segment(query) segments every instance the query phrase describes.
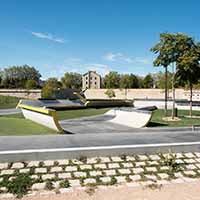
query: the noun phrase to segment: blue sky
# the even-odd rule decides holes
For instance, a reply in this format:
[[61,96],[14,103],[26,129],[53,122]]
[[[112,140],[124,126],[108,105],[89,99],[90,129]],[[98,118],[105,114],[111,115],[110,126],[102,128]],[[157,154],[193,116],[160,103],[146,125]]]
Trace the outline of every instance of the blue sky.
[[200,14],[199,10],[200,4],[199,0],[169,0],[165,1],[157,0],[141,0],[139,1],[129,0],[33,0],[1,0],[0,9],[0,69],[9,66],[27,64],[34,66],[41,72],[43,80],[49,77],[60,77],[66,72],[76,72],[83,73],[89,70],[95,70],[100,73],[104,74],[112,70],[122,73],[132,73],[140,75],[144,75],[150,72],[155,72],[163,69],[153,67],[152,63],[154,56],[149,50],[159,39],[159,34],[163,32],[183,32],[195,37],[196,40],[199,40],[200,27],[198,23],[200,20]]

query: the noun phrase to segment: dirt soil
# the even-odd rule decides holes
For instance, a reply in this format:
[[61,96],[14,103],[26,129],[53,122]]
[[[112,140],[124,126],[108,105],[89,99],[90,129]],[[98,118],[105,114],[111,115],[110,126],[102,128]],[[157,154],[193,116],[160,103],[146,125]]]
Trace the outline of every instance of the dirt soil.
[[47,195],[41,196],[38,195],[33,197],[24,197],[23,200],[173,200],[200,200],[200,180],[197,181],[189,183],[184,183],[164,185],[160,188],[154,188],[154,189],[147,187],[131,187],[123,186],[109,187],[94,189],[96,188],[88,188],[87,191],[81,190],[75,190],[74,192],[70,192],[63,194],[49,195],[48,197]]

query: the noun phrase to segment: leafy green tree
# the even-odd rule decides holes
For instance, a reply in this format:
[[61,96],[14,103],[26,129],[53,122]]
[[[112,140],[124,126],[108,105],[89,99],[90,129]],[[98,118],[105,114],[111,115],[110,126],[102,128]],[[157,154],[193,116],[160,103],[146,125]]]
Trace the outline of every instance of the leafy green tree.
[[119,88],[120,84],[120,75],[116,72],[112,71],[114,72],[111,72],[104,77],[104,82],[105,88]]
[[151,48],[151,51],[157,54],[157,58],[154,61],[154,66],[163,66],[165,69],[165,116],[167,116],[167,101],[168,81],[168,66],[173,63],[176,62],[178,56],[177,52],[178,52],[176,44],[176,40],[177,40],[175,35],[170,33],[163,33],[161,34],[160,35],[160,40],[155,46]]
[[144,78],[140,76],[136,77],[138,78],[138,82],[139,88],[143,88],[143,80]]
[[3,73],[0,69],[0,89],[2,86],[2,81],[3,77]]
[[130,79],[130,88],[139,88],[140,86],[139,78],[135,75],[134,74],[130,74],[129,81]]
[[65,88],[80,89],[82,86],[82,78],[81,74],[77,73],[75,73],[69,72],[71,73],[66,73],[65,72],[64,77],[61,78],[61,82],[63,87]]
[[126,89],[131,87],[130,84],[131,86],[130,81],[130,75],[128,74],[124,74],[120,76],[120,88],[125,88]]
[[[165,74],[163,72],[159,72],[152,75],[152,76],[154,80],[155,86],[156,88],[163,89],[165,88]],[[172,88],[172,73],[168,71],[167,73],[168,73],[167,77],[168,76],[167,88],[170,89]]]
[[147,74],[143,80],[143,87],[146,88],[153,88],[154,84],[154,81],[151,75],[149,73],[148,76]]
[[139,88],[139,81],[137,76],[133,74],[123,74],[125,75],[121,75],[120,78],[120,88],[126,88],[124,89],[133,88]]
[[58,78],[49,78],[46,82],[43,88],[42,89],[41,94],[42,98],[56,98],[55,93],[62,85],[57,79]]
[[189,87],[190,91],[190,116],[192,116],[192,103],[193,89],[193,85],[198,83],[198,82],[200,78],[200,63],[199,65],[200,57],[200,45],[196,45],[196,46],[186,50],[184,54],[180,57],[179,58],[177,64],[177,71],[176,75],[177,81],[181,82],[185,82]]
[[5,88],[25,88],[26,82],[28,80],[33,80],[37,82],[37,85],[39,85],[39,83],[41,75],[35,68],[27,65],[22,65],[24,66],[14,66],[6,68],[2,71],[2,83]]
[[[151,50],[158,55],[154,62],[155,67],[156,66],[161,66],[161,65],[165,67],[165,76],[166,76],[165,80],[167,80],[167,67],[172,63],[173,75],[172,79],[173,101],[173,109],[175,105],[175,77],[179,77],[179,83],[184,84],[184,81],[185,82],[189,81],[190,88],[192,94],[192,88],[193,84],[197,82],[194,77],[194,82],[191,82],[189,76],[191,76],[192,72],[196,70],[193,69],[196,64],[197,59],[199,63],[198,57],[199,49],[195,43],[194,39],[191,37],[185,34],[180,33],[174,34],[168,33],[164,33],[160,35],[160,42],[155,45]],[[165,99],[167,99],[167,82],[165,82]],[[176,64],[178,69],[177,68],[178,71],[174,73],[174,64]],[[165,112],[167,112],[167,102],[165,105]],[[172,108],[172,117],[174,117],[174,108],[173,110]],[[190,104],[192,107],[192,100],[190,100]],[[186,66],[190,68],[190,70],[187,69]],[[197,75],[198,77],[198,71],[196,71],[197,73],[196,77]]]

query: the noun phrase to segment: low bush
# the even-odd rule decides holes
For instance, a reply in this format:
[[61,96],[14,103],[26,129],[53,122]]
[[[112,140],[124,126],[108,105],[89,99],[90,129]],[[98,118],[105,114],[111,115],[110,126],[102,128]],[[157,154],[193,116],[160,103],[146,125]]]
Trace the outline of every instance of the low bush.
[[27,194],[33,183],[33,181],[29,175],[30,174],[20,174],[16,175],[16,178],[11,179],[13,180],[6,181],[4,186],[6,187],[9,193],[15,194],[17,198],[21,198],[23,195]]

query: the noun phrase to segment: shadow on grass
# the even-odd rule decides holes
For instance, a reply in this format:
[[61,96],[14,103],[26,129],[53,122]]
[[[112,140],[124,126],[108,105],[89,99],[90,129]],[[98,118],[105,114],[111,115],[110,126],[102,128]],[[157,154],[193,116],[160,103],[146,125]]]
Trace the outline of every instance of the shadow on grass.
[[150,123],[146,126],[149,127],[157,127],[164,126],[168,126],[168,125],[164,123],[152,122],[148,122]]

